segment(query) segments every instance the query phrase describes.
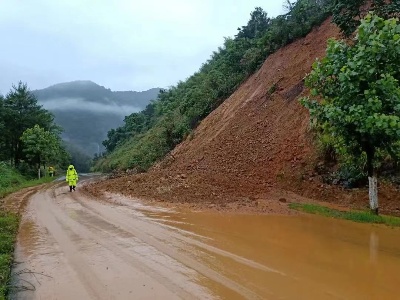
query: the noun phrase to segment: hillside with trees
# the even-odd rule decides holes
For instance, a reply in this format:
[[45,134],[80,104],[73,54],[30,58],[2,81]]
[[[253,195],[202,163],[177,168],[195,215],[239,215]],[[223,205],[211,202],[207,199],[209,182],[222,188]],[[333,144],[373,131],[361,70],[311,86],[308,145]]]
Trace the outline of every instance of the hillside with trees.
[[156,162],[161,159],[178,144],[188,137],[201,121],[229,97],[241,84],[245,80],[259,68],[268,56],[284,46],[309,33],[311,29],[320,24],[329,16],[332,2],[331,0],[318,1],[300,0],[295,3],[287,2],[287,14],[272,19],[260,6],[253,11],[247,24],[239,28],[234,38],[225,38],[224,45],[212,54],[209,60],[202,65],[198,72],[170,89],[161,91],[156,101],[148,105],[145,110],[139,113],[135,113],[127,117],[123,126],[108,132],[107,139],[104,143],[108,154],[96,164],[96,169],[108,171],[117,168],[134,168],[140,171],[146,170]]
[[[304,81],[317,57],[323,60],[328,38],[340,39],[349,35],[349,43],[355,43],[356,34],[350,34],[352,28],[356,28],[372,8],[376,15],[386,18],[399,15],[398,1],[359,1],[357,6],[347,1],[300,1],[288,4],[288,11],[286,15],[271,19],[260,9],[255,10],[246,26],[239,28],[238,34],[233,39],[226,39],[225,44],[188,80],[160,94],[157,100],[142,113],[129,116],[124,126],[110,132],[105,144],[110,153],[97,162],[97,168],[107,170],[118,168],[139,172],[151,169],[148,173],[113,180],[105,185],[105,189],[132,195],[182,202],[194,203],[204,201],[224,206],[234,205],[259,206],[260,202],[289,197],[303,197],[349,204],[349,198],[355,207],[368,208],[368,194],[365,190],[368,169],[363,161],[340,159],[332,137],[310,127],[308,111],[296,100],[310,95]],[[380,165],[374,166],[391,181],[396,183],[398,172],[398,161],[396,155],[386,152]],[[393,184],[384,184],[380,192],[384,211],[396,214],[398,195]],[[400,139],[396,131],[395,140],[389,143],[395,145]],[[366,157],[365,149],[361,148],[361,158]],[[392,124],[386,120],[378,125]],[[389,112],[397,117],[396,111]]]
[[[287,14],[272,18],[259,6],[250,14],[250,19],[246,25],[238,28],[238,33],[232,38],[226,38],[223,46],[213,53],[209,60],[202,65],[198,72],[170,89],[161,91],[156,101],[148,105],[144,111],[127,116],[124,121],[124,125],[108,132],[107,138],[103,143],[106,149],[106,156],[97,163],[95,169],[105,171],[131,168],[141,171],[145,171],[157,161],[161,159],[177,145],[190,135],[200,122],[222,103],[252,74],[259,69],[267,57],[279,49],[306,35],[316,26],[320,25],[328,16],[333,15],[333,20],[341,29],[344,34],[354,31],[357,22],[353,19],[358,19],[368,12],[367,1],[361,1],[351,2],[339,0],[299,0],[295,2],[286,1]],[[378,14],[387,17],[399,10],[399,4],[395,2],[386,3],[382,0],[374,0],[372,4],[372,9],[376,9]],[[274,91],[273,85],[270,92]]]

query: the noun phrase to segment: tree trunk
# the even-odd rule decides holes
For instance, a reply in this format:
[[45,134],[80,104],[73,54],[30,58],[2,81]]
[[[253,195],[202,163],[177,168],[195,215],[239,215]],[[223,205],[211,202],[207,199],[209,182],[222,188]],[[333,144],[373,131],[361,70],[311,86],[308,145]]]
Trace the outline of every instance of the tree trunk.
[[372,177],[368,176],[369,182],[369,198],[371,211],[375,214],[378,215],[379,212],[377,211],[379,210],[378,203],[378,183],[376,174],[375,173]]
[[373,147],[369,146],[366,151],[367,157],[368,178],[369,182],[369,199],[371,212],[377,215],[378,215],[379,211],[378,198],[378,182],[377,177],[376,170],[374,170],[373,163],[375,153],[375,149]]
[[38,177],[39,181],[41,177],[40,167],[41,165],[41,161],[39,156],[38,161]]

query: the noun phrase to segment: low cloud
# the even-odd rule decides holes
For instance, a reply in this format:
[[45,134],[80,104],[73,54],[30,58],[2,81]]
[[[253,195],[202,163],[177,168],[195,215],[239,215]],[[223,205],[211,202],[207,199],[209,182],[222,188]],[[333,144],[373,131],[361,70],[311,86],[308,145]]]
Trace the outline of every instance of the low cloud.
[[50,111],[86,111],[94,113],[107,113],[122,116],[126,116],[135,112],[141,111],[139,107],[124,105],[119,105],[112,103],[108,104],[88,102],[81,98],[55,98],[45,101],[41,101],[40,104],[46,109]]

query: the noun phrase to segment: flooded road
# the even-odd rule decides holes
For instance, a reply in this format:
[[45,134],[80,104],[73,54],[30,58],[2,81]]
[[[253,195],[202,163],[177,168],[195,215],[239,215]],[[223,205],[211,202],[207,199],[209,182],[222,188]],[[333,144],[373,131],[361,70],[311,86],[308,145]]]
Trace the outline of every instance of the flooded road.
[[20,262],[14,271],[14,283],[22,290],[13,295],[13,299],[394,299],[399,298],[398,288],[400,281],[400,230],[310,216],[262,216],[228,215],[199,212],[187,212],[148,206],[116,195],[108,195],[108,200],[96,201],[87,197],[79,191],[70,194],[61,183],[36,194],[32,197],[22,221],[16,253],[16,261]]

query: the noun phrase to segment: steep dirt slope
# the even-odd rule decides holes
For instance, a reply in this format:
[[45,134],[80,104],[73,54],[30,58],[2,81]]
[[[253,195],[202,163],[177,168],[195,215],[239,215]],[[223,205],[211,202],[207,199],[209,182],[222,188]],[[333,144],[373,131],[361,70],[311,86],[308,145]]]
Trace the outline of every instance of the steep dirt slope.
[[[299,104],[298,99],[307,94],[303,81],[316,58],[324,56],[327,40],[332,37],[339,37],[339,30],[328,19],[322,26],[312,31],[308,36],[285,47],[269,57],[259,71],[251,77],[228,99],[202,122],[193,135],[175,149],[170,156],[146,174],[122,177],[103,183],[104,190],[174,202],[203,203],[209,206],[213,206],[267,212],[279,212],[286,207],[279,202],[292,201],[303,201],[303,196],[315,199],[347,203],[350,198],[357,207],[366,205],[368,194],[364,191],[354,191],[350,194],[337,188],[322,185],[313,170],[316,162],[315,153],[308,130],[309,118],[307,111]],[[397,210],[393,203],[389,210]]]

